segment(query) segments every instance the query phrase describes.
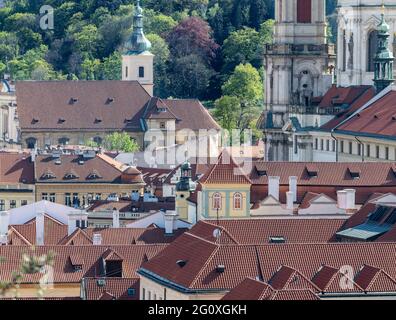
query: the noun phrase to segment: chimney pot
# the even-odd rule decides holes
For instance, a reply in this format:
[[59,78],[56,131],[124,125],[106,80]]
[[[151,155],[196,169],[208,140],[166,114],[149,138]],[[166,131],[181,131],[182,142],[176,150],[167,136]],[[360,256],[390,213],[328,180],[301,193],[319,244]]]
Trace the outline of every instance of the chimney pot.
[[268,195],[273,197],[277,200],[279,201],[279,191],[280,177],[270,176],[268,178]]
[[36,215],[36,245],[40,245],[40,246],[44,245],[44,224],[45,226],[44,218],[45,220],[44,212],[42,211],[38,211]]

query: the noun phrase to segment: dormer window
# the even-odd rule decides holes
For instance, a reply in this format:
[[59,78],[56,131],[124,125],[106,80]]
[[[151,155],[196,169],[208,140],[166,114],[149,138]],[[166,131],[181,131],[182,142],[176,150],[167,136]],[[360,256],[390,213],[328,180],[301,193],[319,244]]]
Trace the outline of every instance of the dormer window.
[[316,166],[310,165],[309,164],[306,168],[307,173],[310,178],[317,178],[318,176],[318,168],[317,170]]
[[92,180],[99,179],[103,177],[95,170],[91,172],[87,177],[87,179]]
[[83,260],[79,255],[71,255],[70,257],[69,255],[70,262],[72,266],[74,272],[79,272],[83,270],[84,261]]
[[58,120],[58,124],[63,124],[66,120],[62,118],[59,118]]
[[46,171],[41,177],[42,181],[43,180],[55,179],[57,177],[50,171]]
[[352,179],[356,180],[360,178],[360,172],[355,171],[351,171],[350,174],[352,178]]
[[64,179],[69,180],[76,179],[79,177],[73,172],[68,172],[70,173],[66,173],[64,177]]
[[38,123],[40,121],[38,120],[39,119],[33,118],[31,123],[34,124]]
[[101,123],[102,121],[102,119],[96,118],[95,119],[94,123],[97,124]]
[[114,98],[109,97],[106,102],[107,105],[113,103],[114,102]]

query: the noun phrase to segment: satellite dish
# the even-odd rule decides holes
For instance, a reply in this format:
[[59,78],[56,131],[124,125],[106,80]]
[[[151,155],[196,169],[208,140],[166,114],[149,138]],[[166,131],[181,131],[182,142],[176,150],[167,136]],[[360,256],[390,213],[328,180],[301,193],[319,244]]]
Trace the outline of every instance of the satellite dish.
[[217,239],[219,239],[221,235],[221,230],[217,228],[213,231],[213,237]]

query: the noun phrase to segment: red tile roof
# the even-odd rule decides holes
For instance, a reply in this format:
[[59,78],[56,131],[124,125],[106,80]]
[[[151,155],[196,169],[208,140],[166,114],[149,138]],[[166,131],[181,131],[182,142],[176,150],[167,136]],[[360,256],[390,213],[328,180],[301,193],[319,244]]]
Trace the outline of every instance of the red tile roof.
[[[151,98],[144,88],[136,81],[23,81],[16,83],[18,113],[22,130],[75,130],[82,131],[86,130],[107,131],[123,129],[129,131],[141,131],[140,119],[145,105]],[[73,104],[70,99],[78,99]],[[34,125],[33,119],[39,120]],[[57,120],[63,119],[64,123]],[[109,98],[114,100],[110,103]]]
[[333,86],[326,94],[323,98],[319,106],[325,108],[333,108],[336,106],[349,105],[346,109],[337,114],[334,119],[331,120],[321,127],[320,129],[330,131],[351,115],[357,110],[374,97],[375,93],[375,89],[371,86],[355,86],[343,88],[344,87],[337,87]]
[[[30,221],[23,225],[11,225],[9,229],[9,233],[8,238],[9,243],[13,245],[36,245],[36,218]],[[56,245],[60,243],[67,235],[68,229],[67,225],[65,225],[48,216],[44,216],[44,245]]]
[[[219,226],[216,221],[200,221],[188,232],[208,241],[221,244],[252,244],[257,245],[270,243],[270,237],[283,237],[286,243],[325,243],[331,241],[335,233],[339,231],[345,222],[343,219],[299,219],[292,218],[288,219],[254,219],[232,220],[219,220]],[[215,229],[221,229],[221,236],[217,241],[214,237],[214,233]]]
[[[139,300],[139,295],[140,283],[139,278],[85,278],[82,282],[82,290],[84,291],[85,299],[88,300],[105,300],[105,298],[110,298],[107,300]],[[134,294],[128,294],[128,289],[134,290]]]
[[246,279],[224,296],[221,300],[235,300],[243,301],[262,300],[279,300],[283,301],[292,300],[319,300],[319,297],[312,290],[306,289],[280,290],[276,290],[266,283],[248,278]]
[[0,185],[9,184],[34,184],[34,166],[30,159],[30,155],[22,153],[16,153],[0,152]]
[[349,132],[359,134],[394,137],[396,134],[396,113],[394,109],[394,103],[396,96],[396,91],[392,90],[387,93],[376,101],[372,103],[361,111],[356,114],[338,127],[336,128],[336,132]]
[[261,300],[266,300],[270,298],[274,294],[275,290],[271,286],[266,283],[256,280],[250,278],[246,278],[232,290],[224,296],[222,300],[231,300],[235,301],[240,300],[244,301]]
[[249,178],[243,170],[235,161],[230,155],[227,151],[223,151],[220,155],[216,164],[212,165],[211,167],[203,176],[199,181],[202,184],[219,184],[223,183],[232,184],[252,184]]
[[[187,230],[179,229],[171,236],[165,234],[165,230],[157,227],[141,228],[97,228],[77,229],[68,237],[68,226],[60,223],[49,217],[45,216],[44,237],[44,245],[93,245],[93,238],[94,234],[100,234],[102,237],[102,245],[134,245],[155,244],[170,243]],[[34,219],[23,225],[11,225],[9,231],[9,245],[36,245],[36,228],[35,219]]]
[[[0,246],[0,256],[4,258],[0,272],[0,277],[4,282],[10,279],[14,271],[19,270],[21,263],[23,254],[39,256],[53,252],[54,256],[54,274],[54,283],[79,283],[82,278],[93,277],[101,277],[105,276],[103,269],[102,257],[109,248],[125,258],[122,264],[123,277],[128,278],[135,278],[138,276],[136,272],[142,262],[156,255],[167,246],[165,245],[147,245],[101,246],[94,246],[39,246],[35,248],[33,252],[25,246]],[[37,283],[42,276],[41,272],[33,275],[26,275],[21,283]],[[76,271],[71,263],[71,257],[77,257],[84,262],[81,271]]]
[[[124,181],[124,176],[130,168],[104,155],[97,155],[93,158],[89,159],[84,158],[78,155],[62,155],[61,158],[55,158],[50,155],[38,155],[35,162],[36,178],[37,182],[50,183],[99,183],[129,183],[144,184],[142,177],[136,169],[133,171],[136,176],[133,180]],[[53,177],[51,178],[44,177],[49,171]],[[74,173],[74,178],[67,177],[69,173]],[[94,180],[91,176],[94,171],[97,176]],[[58,164],[59,159],[62,164]]]
[[[351,188],[356,190],[356,203],[361,204],[365,203],[374,193],[387,193],[395,191],[396,183],[396,175],[393,169],[393,164],[384,162],[348,163],[315,163],[317,174],[316,178],[308,176],[308,167],[310,167],[310,163],[274,162],[269,162],[257,161],[253,163],[250,178],[253,184],[251,190],[251,202],[255,203],[261,201],[267,197],[268,193],[268,176],[280,176],[280,199],[281,203],[286,203],[286,192],[289,191],[289,176],[296,176],[298,185],[297,194],[297,202],[300,204],[308,192],[320,194],[322,193],[333,199],[337,199],[337,190],[341,190]],[[357,169],[360,173],[359,179],[354,179],[349,172]]]
[[[171,113],[173,118],[177,118],[176,130],[187,128],[192,130],[207,129],[213,129],[220,130],[219,126],[198,100],[160,100],[156,98],[152,99],[145,89],[136,81],[21,81],[16,84],[18,111],[22,131],[49,131],[58,130],[69,131],[73,130],[84,131],[96,131],[94,132],[120,130],[136,132],[143,131],[141,121],[144,117],[145,111],[150,100],[155,101],[168,107],[167,118]],[[159,117],[154,113],[149,111],[149,117]]]
[[[294,244],[262,245],[214,244],[187,232],[166,248],[157,256],[142,265],[139,273],[154,280],[158,277],[163,280],[168,281],[168,285],[176,289],[175,284],[193,292],[210,290],[227,291],[233,289],[246,278],[261,279],[267,282],[279,271],[279,267],[283,265],[294,270],[304,277],[304,283],[312,290],[315,286],[325,288],[326,293],[364,292],[356,282],[360,279],[354,276],[363,265],[372,265],[388,274],[392,279],[396,279],[396,243],[360,243]],[[323,272],[318,276],[318,271],[322,265],[331,266],[338,270],[333,278],[332,273]],[[345,288],[340,285],[349,275],[353,284],[353,289]],[[343,266],[350,266],[354,272],[350,275],[343,271]],[[185,261],[185,267],[178,266],[177,261]],[[304,285],[293,287],[291,284],[290,289],[301,289]],[[281,283],[289,283],[291,277],[282,277],[288,280]],[[382,287],[379,291],[386,292],[388,287]],[[220,264],[222,266],[221,270],[217,269]]]

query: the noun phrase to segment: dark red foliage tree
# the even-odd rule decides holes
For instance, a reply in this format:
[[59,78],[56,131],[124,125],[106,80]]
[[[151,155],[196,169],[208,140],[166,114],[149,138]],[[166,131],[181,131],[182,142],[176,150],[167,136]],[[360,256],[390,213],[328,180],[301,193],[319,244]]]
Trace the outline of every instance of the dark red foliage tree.
[[208,23],[198,17],[190,17],[185,19],[170,32],[167,38],[172,57],[183,57],[191,55],[197,55],[205,61],[211,62],[216,57],[216,53],[219,47],[212,38],[212,31]]

